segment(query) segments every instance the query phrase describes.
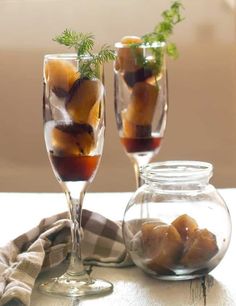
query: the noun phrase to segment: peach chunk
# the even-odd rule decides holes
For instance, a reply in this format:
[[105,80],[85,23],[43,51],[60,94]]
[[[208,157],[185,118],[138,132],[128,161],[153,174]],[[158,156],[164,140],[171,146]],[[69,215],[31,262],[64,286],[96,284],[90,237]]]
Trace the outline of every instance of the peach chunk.
[[68,156],[73,155],[79,155],[80,153],[80,151],[76,143],[76,140],[74,136],[68,133],[66,133],[57,128],[53,128],[52,131],[52,142],[53,150],[55,151],[56,155]]
[[126,36],[121,39],[121,44],[124,45],[120,48],[118,48],[117,54],[117,58],[115,64],[115,69],[118,70],[132,72],[136,71],[140,66],[138,63],[138,59],[142,54],[142,49],[138,47],[130,47],[130,45],[135,44],[140,44],[142,43],[142,39],[140,37],[136,36]]
[[68,130],[63,130],[60,128],[55,127],[52,131],[52,145],[56,155],[65,156],[69,156],[88,155],[94,147],[94,137],[93,133],[92,128],[86,125],[82,125],[80,126],[76,126],[76,130],[72,125],[73,128],[66,129]]
[[140,44],[142,43],[142,39],[138,36],[132,35],[128,36],[126,36],[122,37],[121,42],[123,44]]
[[[158,226],[156,223],[146,222],[148,223],[143,223],[141,226],[142,237],[143,243],[146,249],[146,253],[148,253],[150,252],[152,247],[153,247],[153,240],[155,240],[155,242],[160,242],[160,234],[159,236],[155,236],[155,232],[154,229]],[[162,230],[164,234],[165,229],[166,228],[162,227],[158,230],[161,231]]]
[[133,48],[124,46],[124,47],[118,49],[117,54],[115,65],[116,70],[129,72],[133,72],[139,69],[140,67],[139,62],[138,64],[138,59],[142,54],[142,49],[137,47]]
[[127,112],[126,117],[129,121],[137,125],[151,125],[155,110],[158,98],[158,87],[149,84],[144,82],[139,82],[134,85],[130,99],[130,102],[127,108]]
[[90,111],[88,118],[88,124],[89,124],[95,128],[96,128],[97,124],[98,125],[101,114],[101,101],[97,101],[93,106]]
[[101,82],[102,81],[95,79],[97,80],[81,80],[74,90],[71,99],[67,101],[66,107],[69,114],[72,120],[77,123],[89,123],[88,120],[91,111],[96,102],[101,100],[103,93],[103,86]]
[[121,114],[123,126],[123,137],[132,138],[141,138],[150,137],[151,135],[151,125],[137,125],[127,119],[127,109],[123,110]]
[[61,60],[50,60],[46,63],[45,70],[45,75],[46,81],[51,89],[53,90],[58,89],[60,89],[68,93],[74,83],[80,76],[76,69],[76,68],[72,63]]
[[147,266],[158,273],[162,273],[161,271],[169,270],[176,264],[181,254],[183,245],[181,238],[178,232],[173,225],[162,225],[156,226],[149,223],[144,223],[141,228],[142,235],[142,239],[144,251],[147,259]]
[[198,230],[198,225],[196,221],[185,213],[177,218],[172,222],[172,225],[176,228],[180,235],[183,241],[186,241],[193,233],[197,228]]
[[194,233],[188,238],[190,239],[186,241],[182,258],[181,257],[180,264],[181,264],[187,267],[193,268],[194,267],[198,267],[205,264],[208,261],[218,252],[218,248],[215,235],[206,229],[198,229],[194,231]]

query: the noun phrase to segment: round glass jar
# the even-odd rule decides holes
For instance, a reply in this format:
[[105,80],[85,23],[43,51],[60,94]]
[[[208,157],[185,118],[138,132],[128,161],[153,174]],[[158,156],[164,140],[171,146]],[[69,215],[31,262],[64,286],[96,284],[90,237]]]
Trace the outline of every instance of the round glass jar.
[[224,201],[215,188],[209,182],[213,172],[213,168],[211,164],[205,162],[191,161],[169,161],[165,162],[152,163],[142,168],[141,174],[144,184],[134,194],[128,204],[124,215],[123,228],[123,234],[126,247],[136,265],[152,276],[160,279],[173,280],[182,280],[196,278],[206,274],[216,267],[223,257],[229,245],[231,234],[231,221],[228,209]]

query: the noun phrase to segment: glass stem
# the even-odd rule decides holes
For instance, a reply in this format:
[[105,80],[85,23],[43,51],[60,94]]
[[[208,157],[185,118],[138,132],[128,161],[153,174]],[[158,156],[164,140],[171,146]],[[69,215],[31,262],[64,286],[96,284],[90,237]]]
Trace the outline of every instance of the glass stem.
[[83,234],[82,229],[81,223],[82,215],[82,211],[83,201],[85,193],[85,188],[80,191],[79,196],[76,197],[72,192],[66,190],[66,195],[69,206],[70,217],[71,221],[71,230],[72,242],[70,259],[68,268],[66,273],[72,276],[77,276],[75,277],[81,276],[82,279],[88,280],[89,276],[86,271],[82,261],[81,248],[81,242]]
[[145,154],[142,156],[135,156],[130,154],[129,157],[133,165],[135,173],[136,185],[136,189],[137,189],[142,186],[144,182],[143,181],[140,175],[140,170],[141,168],[149,163],[153,155],[152,153],[150,154]]
[[[139,160],[133,159],[133,163],[134,167],[136,182],[136,187],[137,189],[142,186],[144,182],[141,177],[140,172],[140,168],[145,165],[150,161],[150,157],[149,156],[145,156],[143,159]],[[145,218],[145,215],[148,219],[149,217],[149,207],[147,202],[146,204],[142,205],[141,206],[141,216],[140,214],[141,219]]]
[[134,164],[135,177],[136,183],[136,189],[138,189],[142,184],[142,180],[140,174],[140,167],[138,162],[136,161],[135,160],[133,164]]

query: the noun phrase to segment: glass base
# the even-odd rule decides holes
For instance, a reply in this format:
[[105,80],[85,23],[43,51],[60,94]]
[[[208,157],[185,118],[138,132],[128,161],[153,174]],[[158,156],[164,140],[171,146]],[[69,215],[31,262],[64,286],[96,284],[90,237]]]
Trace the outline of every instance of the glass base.
[[98,279],[81,280],[80,276],[77,280],[76,276],[71,277],[64,275],[63,276],[51,279],[39,285],[39,290],[43,293],[73,297],[79,297],[93,295],[104,295],[110,293],[113,289],[113,285],[109,282],[104,280]]

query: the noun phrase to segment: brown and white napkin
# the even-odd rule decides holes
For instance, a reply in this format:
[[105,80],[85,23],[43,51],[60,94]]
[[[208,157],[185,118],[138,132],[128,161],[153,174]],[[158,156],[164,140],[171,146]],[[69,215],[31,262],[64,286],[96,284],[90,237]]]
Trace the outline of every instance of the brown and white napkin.
[[[65,260],[70,250],[71,243],[70,226],[70,222],[68,218],[68,213],[64,212],[42,220],[37,227],[11,241],[5,246],[0,249],[0,306],[30,305],[30,298],[35,281],[39,273],[44,270],[56,266]],[[85,264],[117,267],[130,266],[132,262],[126,251],[123,241],[122,234],[121,223],[112,221],[96,213],[84,209],[82,217],[83,237],[82,248],[84,252],[83,256]]]

